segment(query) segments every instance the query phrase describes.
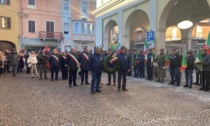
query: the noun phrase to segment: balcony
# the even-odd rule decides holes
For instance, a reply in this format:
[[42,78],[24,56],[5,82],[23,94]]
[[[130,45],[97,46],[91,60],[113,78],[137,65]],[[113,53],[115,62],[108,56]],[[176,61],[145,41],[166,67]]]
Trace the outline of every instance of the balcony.
[[40,31],[39,34],[39,38],[44,41],[47,40],[57,41],[61,41],[63,37],[62,32],[52,32]]
[[94,42],[95,40],[95,35],[83,34],[72,34],[72,39],[76,42]]

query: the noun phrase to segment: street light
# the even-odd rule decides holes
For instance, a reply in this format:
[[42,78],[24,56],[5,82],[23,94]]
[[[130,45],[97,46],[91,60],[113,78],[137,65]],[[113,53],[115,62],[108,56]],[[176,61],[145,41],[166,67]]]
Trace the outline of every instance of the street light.
[[179,23],[178,24],[178,28],[183,29],[187,29],[193,26],[193,22],[188,20],[185,20]]

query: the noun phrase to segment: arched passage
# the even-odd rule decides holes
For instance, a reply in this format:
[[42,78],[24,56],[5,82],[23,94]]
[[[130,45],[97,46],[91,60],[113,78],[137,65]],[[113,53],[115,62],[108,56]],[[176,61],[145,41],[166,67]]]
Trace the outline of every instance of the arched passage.
[[[144,11],[140,10],[136,10],[130,14],[127,19],[125,23],[124,30],[123,38],[123,42],[122,45],[126,45],[125,46],[132,49],[133,44],[135,41],[134,42],[134,37],[136,33],[136,29],[139,28],[143,29],[143,31],[149,31],[150,27],[150,24],[148,16]],[[141,43],[141,42],[143,39],[138,41],[140,42],[139,44],[143,44],[143,42]]]
[[[106,50],[107,49],[111,46],[109,45],[115,41],[116,43],[118,39],[117,34],[118,36],[118,31],[115,29],[119,29],[116,27],[118,26],[116,21],[112,20],[110,20],[105,26],[103,40],[103,46]],[[111,33],[111,31],[114,31],[114,33]]]
[[2,51],[6,49],[11,50],[14,48],[16,49],[16,45],[14,43],[7,41],[2,41],[1,39],[0,44],[0,50],[2,50]]
[[[202,19],[209,17],[210,17],[210,9],[207,0],[170,0],[165,7],[160,17],[159,24],[158,35],[158,42],[159,48],[161,47],[165,47],[165,41],[166,29],[171,26],[175,26],[182,21],[187,20],[189,20],[193,22],[193,24],[195,24]],[[178,45],[171,44],[173,45],[170,47],[174,47],[177,46],[177,48],[182,48],[186,53],[186,50],[192,49],[191,44],[192,40],[192,36],[191,32],[192,30],[190,27],[189,29],[181,30],[181,34],[182,38],[180,42],[182,43]]]

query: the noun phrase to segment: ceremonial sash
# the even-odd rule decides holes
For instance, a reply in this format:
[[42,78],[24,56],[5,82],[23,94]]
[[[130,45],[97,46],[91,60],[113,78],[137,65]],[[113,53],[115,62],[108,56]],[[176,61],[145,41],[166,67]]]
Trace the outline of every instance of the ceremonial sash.
[[54,55],[51,56],[58,61],[60,60]]
[[89,60],[89,57],[84,53],[82,53],[84,57],[88,60]]
[[81,70],[80,67],[80,63],[78,61],[75,57],[75,56],[69,53],[68,54],[74,61],[77,65],[79,72]]
[[65,59],[66,61],[66,57],[65,56],[61,56]]

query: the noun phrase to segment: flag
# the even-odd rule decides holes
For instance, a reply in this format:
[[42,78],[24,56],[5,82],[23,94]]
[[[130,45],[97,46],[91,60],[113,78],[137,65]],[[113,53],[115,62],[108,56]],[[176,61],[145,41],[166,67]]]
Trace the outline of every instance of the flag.
[[156,44],[156,43],[155,39],[153,42],[149,47],[149,49],[154,49]]
[[115,47],[113,43],[111,43],[111,49],[114,50],[115,50]]
[[196,67],[201,71],[203,70],[202,65],[203,60],[200,50],[198,48],[197,52],[197,56],[195,62]]
[[208,37],[205,43],[204,44],[203,48],[206,49],[207,49],[208,54],[210,54],[210,33],[209,31]]
[[146,40],[144,40],[144,51],[145,61],[146,63],[148,59],[147,56],[147,52],[149,49],[149,48],[148,44]]
[[121,44],[119,42],[117,46],[117,51],[120,52]]
[[186,55],[184,53],[182,60],[182,65],[180,69],[180,72],[182,72],[187,68],[187,64]]
[[165,67],[168,67],[170,63],[169,55],[169,51],[167,50],[166,49],[165,62]]

